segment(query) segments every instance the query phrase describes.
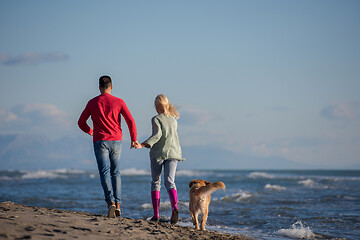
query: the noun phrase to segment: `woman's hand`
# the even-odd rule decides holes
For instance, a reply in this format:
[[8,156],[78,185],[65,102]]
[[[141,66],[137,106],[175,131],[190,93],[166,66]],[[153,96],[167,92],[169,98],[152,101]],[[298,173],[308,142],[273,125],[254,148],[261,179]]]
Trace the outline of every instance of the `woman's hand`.
[[144,144],[137,143],[139,144],[136,146],[136,149],[140,149],[144,147]]
[[150,148],[150,146],[146,143],[145,142],[143,143],[140,144],[140,143],[137,144],[136,149],[140,149],[146,147],[146,148]]

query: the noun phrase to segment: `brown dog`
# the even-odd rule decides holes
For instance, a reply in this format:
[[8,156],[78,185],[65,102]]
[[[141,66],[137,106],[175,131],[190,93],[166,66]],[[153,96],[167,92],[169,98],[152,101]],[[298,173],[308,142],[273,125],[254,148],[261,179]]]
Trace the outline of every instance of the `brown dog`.
[[189,184],[190,191],[189,192],[190,200],[189,204],[189,208],[192,218],[195,229],[199,229],[198,215],[201,213],[201,230],[205,230],[205,226],[208,216],[208,207],[211,200],[211,194],[215,191],[219,189],[225,189],[225,184],[219,181],[214,183],[209,182],[202,180],[192,180]]

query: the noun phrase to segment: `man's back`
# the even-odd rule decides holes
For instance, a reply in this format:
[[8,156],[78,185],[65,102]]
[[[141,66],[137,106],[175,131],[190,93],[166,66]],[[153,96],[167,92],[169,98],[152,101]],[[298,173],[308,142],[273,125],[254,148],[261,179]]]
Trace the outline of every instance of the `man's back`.
[[[85,132],[91,134],[93,133],[93,137],[94,142],[102,140],[109,141],[118,141],[122,140],[121,117],[122,114],[128,125],[131,137],[132,140],[136,140],[136,128],[134,120],[127,107],[127,106],[123,100],[112,95],[108,93],[103,93],[89,101],[85,109],[81,115],[78,123],[80,128]],[[89,117],[90,115],[93,122],[93,132],[91,132],[91,128],[86,124],[86,121]]]

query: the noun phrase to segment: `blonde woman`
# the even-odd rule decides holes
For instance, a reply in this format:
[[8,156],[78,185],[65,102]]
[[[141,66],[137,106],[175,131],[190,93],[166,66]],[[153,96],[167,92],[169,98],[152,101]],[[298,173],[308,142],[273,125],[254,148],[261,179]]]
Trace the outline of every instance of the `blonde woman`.
[[164,94],[159,94],[155,99],[155,108],[158,114],[152,118],[152,135],[145,141],[141,144],[137,144],[137,148],[141,148],[145,147],[150,149],[151,175],[152,175],[151,190],[151,195],[154,212],[154,215],[151,219],[151,221],[159,221],[160,192],[161,184],[161,176],[162,168],[164,168],[164,178],[165,182],[164,184],[168,192],[172,208],[171,224],[177,223],[179,211],[177,205],[177,191],[175,183],[175,175],[178,161],[183,161],[182,154],[177,132],[177,119],[179,118],[179,114],[174,106],[170,104],[168,99]]

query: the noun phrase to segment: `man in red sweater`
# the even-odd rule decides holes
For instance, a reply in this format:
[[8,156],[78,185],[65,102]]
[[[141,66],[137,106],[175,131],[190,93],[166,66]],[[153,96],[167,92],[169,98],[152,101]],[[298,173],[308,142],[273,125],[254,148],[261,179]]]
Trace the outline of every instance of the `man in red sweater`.
[[[137,131],[135,122],[125,102],[121,99],[111,95],[112,88],[112,82],[110,76],[102,76],[99,80],[99,89],[102,94],[90,100],[87,104],[78,121],[78,124],[81,130],[90,135],[93,136],[93,144],[102,186],[104,191],[105,199],[108,205],[108,217],[121,216],[120,206],[121,200],[121,179],[119,166],[122,141],[121,114],[124,117],[129,129],[131,140],[131,148],[135,147],[138,143],[137,138]],[[93,123],[93,129],[86,123],[90,115]]]

